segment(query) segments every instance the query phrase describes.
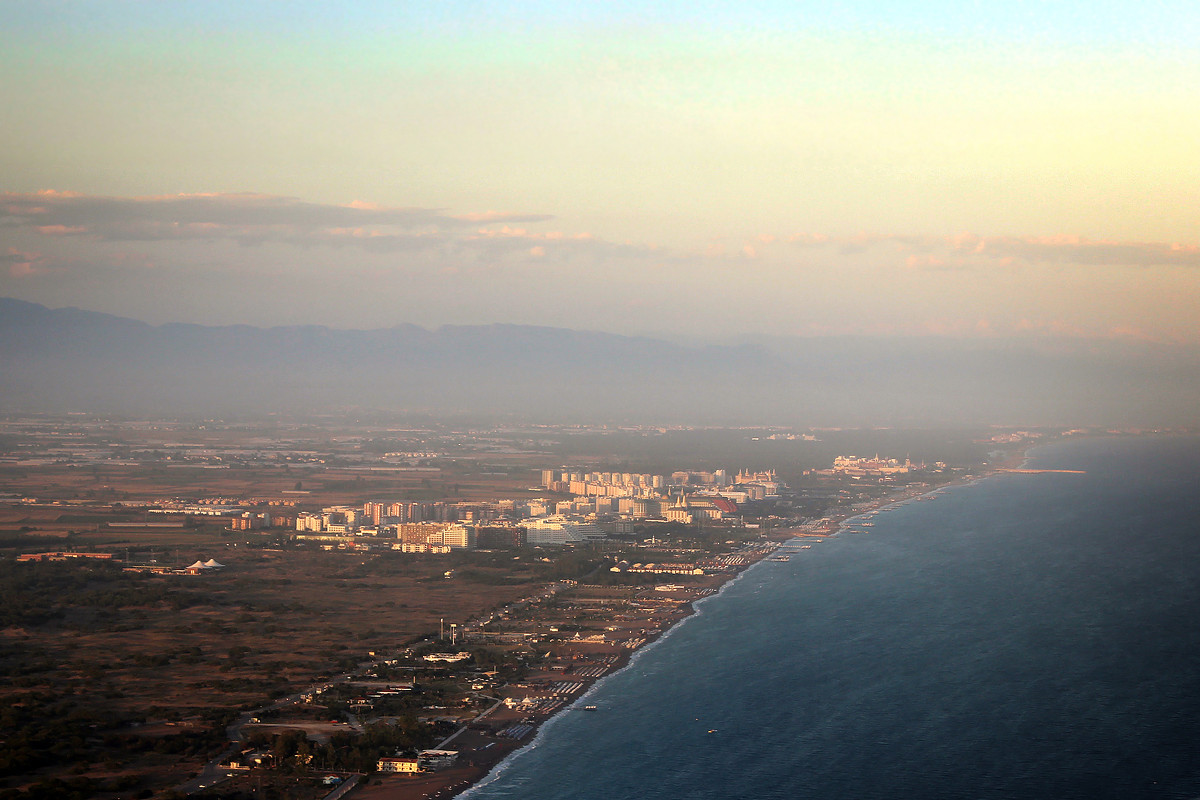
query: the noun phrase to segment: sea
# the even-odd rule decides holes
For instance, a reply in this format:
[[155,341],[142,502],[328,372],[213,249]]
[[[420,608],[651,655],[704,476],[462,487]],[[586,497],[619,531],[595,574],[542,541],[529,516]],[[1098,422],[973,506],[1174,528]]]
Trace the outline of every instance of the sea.
[[1026,467],[1084,471],[1080,473],[999,474],[884,509],[859,533],[845,532],[793,553],[788,563],[762,561],[697,606],[697,613],[636,655],[629,667],[602,680],[578,703],[543,726],[536,738],[465,795],[473,800],[516,798],[594,800],[717,798],[1200,798],[1200,438],[1157,436],[1069,440],[1033,449]]

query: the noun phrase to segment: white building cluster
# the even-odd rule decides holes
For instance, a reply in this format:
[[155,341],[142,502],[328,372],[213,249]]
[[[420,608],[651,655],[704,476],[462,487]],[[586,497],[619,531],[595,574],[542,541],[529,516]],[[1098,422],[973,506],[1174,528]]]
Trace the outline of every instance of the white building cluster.
[[556,515],[532,520],[522,523],[527,532],[527,542],[531,545],[562,545],[601,540],[607,537],[606,533],[596,522],[562,515]]
[[579,470],[543,470],[541,474],[542,486],[552,491],[567,492],[577,496],[594,497],[646,497],[659,495],[667,487],[667,481],[664,476],[641,473],[595,472],[586,472]]
[[720,520],[736,513],[740,504],[776,495],[781,485],[773,472],[740,472],[734,482],[724,470],[673,472],[669,481],[664,475],[562,469],[541,471],[543,488],[573,497],[557,500],[546,498],[484,502],[391,503],[367,502],[362,508],[341,505],[325,507],[319,512],[300,512],[294,520],[298,538],[335,542],[359,539],[353,546],[377,546],[389,541],[392,547],[409,552],[438,552],[479,547],[509,547],[524,544],[544,546],[569,545],[606,539],[606,521],[625,526],[636,520],[659,520],[689,524],[710,520]]
[[394,518],[382,518],[382,523],[375,523],[368,513],[373,504],[368,503],[365,511],[346,506],[325,507],[321,512],[302,512],[296,518],[296,530],[306,538],[334,540],[347,537],[371,537],[395,540],[394,548],[410,552],[445,552],[451,549],[473,549],[476,545],[475,528],[455,522],[399,522]]
[[907,458],[902,462],[894,458],[884,459],[877,454],[872,458],[862,458],[854,456],[837,456],[833,463],[833,472],[850,476],[882,476],[905,473],[923,467],[923,465],[915,465]]

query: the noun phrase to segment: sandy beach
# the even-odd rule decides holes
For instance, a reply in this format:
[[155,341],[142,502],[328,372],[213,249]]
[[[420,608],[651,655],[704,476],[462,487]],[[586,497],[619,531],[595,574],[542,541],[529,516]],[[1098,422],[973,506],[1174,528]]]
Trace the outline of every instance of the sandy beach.
[[[506,758],[533,740],[542,724],[559,713],[590,713],[575,702],[603,677],[625,668],[634,652],[660,638],[663,633],[693,613],[693,602],[711,595],[752,565],[769,556],[780,542],[792,539],[817,539],[838,534],[847,520],[882,510],[952,486],[967,484],[996,473],[1020,468],[1027,461],[1024,449],[986,470],[964,476],[935,487],[902,488],[870,502],[856,504],[802,526],[771,531],[771,544],[754,552],[754,556],[734,572],[704,577],[703,581],[680,588],[676,595],[650,612],[624,619],[604,642],[566,642],[557,654],[560,662],[566,661],[569,666],[534,672],[519,684],[504,688],[508,697],[535,697],[551,700],[529,708],[509,707],[502,704],[465,727],[443,746],[460,753],[453,767],[412,775],[372,775],[354,791],[354,796],[370,800],[427,800],[451,798],[481,781]],[[626,637],[625,641],[639,641],[635,648],[617,643]],[[654,591],[639,592],[639,598],[650,599]],[[564,684],[573,689],[565,693],[556,693]]]
[[[693,613],[693,603],[717,592],[721,587],[776,550],[773,542],[755,547],[735,571],[709,576],[688,585],[670,585],[637,591],[638,608],[635,613],[620,613],[606,629],[604,637],[591,636],[579,641],[568,640],[552,647],[555,657],[550,667],[533,672],[519,682],[502,687],[501,694],[505,700],[468,724],[438,748],[457,750],[458,756],[454,766],[413,775],[371,775],[354,792],[354,797],[394,800],[453,797],[486,777],[500,762],[534,739],[543,723],[560,713],[591,713],[577,702],[597,681],[626,667],[635,652],[655,642],[668,630]],[[772,537],[780,540],[791,536],[783,530]]]

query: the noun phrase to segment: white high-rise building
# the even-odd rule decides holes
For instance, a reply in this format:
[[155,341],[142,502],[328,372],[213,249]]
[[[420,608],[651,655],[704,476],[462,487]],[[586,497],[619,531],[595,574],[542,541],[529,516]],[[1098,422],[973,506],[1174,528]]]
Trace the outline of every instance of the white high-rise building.
[[558,546],[579,543],[586,541],[607,538],[605,533],[597,524],[581,520],[572,520],[561,514],[531,521],[525,524],[527,531],[527,543],[531,545]]

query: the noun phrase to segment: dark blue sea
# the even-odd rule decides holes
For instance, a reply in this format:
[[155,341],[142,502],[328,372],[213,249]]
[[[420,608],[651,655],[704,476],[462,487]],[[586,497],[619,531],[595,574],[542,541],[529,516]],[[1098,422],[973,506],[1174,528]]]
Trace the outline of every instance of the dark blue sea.
[[585,699],[597,712],[567,711],[545,725],[537,738],[467,796],[481,798],[641,798],[1200,798],[1200,438],[1094,438],[1055,444],[1033,451],[1030,467],[1085,470],[1086,474],[999,475],[882,511],[866,533],[843,533],[795,554],[788,563],[762,562],[698,606],[699,612],[638,655],[628,668],[600,682]]

